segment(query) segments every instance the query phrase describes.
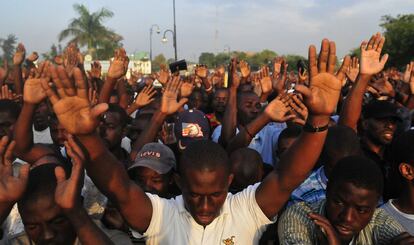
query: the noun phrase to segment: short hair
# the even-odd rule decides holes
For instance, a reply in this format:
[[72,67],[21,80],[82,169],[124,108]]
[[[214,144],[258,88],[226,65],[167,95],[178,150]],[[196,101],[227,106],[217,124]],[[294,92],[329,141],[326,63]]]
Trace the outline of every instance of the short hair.
[[230,161],[226,151],[218,144],[212,141],[208,140],[198,140],[189,144],[183,152],[180,159],[178,166],[179,173],[183,174],[185,170],[189,169],[201,171],[213,171],[219,168],[225,168],[226,172],[230,173]]
[[323,148],[321,155],[322,161],[329,161],[333,159],[336,159],[352,155],[356,155],[360,153],[360,146],[359,139],[354,130],[349,127],[341,125],[336,125],[329,128],[328,132]]
[[231,163],[231,170],[234,175],[233,181],[231,185],[231,190],[238,191],[242,190],[248,186],[262,180],[261,179],[263,172],[263,162],[260,154],[255,150],[248,148],[240,148],[235,151],[230,155]]
[[128,124],[129,124],[131,119],[123,108],[118,105],[119,104],[110,103],[109,105],[108,103],[108,108],[107,112],[109,112],[118,113],[120,117],[120,121],[123,128],[124,127]]
[[383,193],[384,183],[383,175],[381,170],[379,166],[373,161],[367,157],[357,155],[359,156],[350,156],[343,158],[337,162],[333,169],[327,185],[327,193],[335,187],[341,185],[345,183],[351,183],[357,187],[375,191],[380,197]]
[[223,87],[221,88],[216,88],[214,93],[217,94],[215,93],[222,92],[226,92],[227,94],[228,90],[228,89]]
[[21,109],[20,105],[17,103],[11,100],[7,99],[1,99],[0,102],[0,112],[6,112],[10,114],[13,117],[16,121],[19,116]]
[[414,130],[410,130],[403,133],[394,139],[394,141],[391,146],[392,157],[393,163],[396,168],[398,168],[399,164],[402,163],[408,163],[414,167]]
[[48,164],[43,164],[36,167],[30,170],[28,180],[27,187],[24,194],[18,203],[20,208],[29,202],[34,201],[41,197],[48,196],[54,196],[56,187],[57,185],[57,181],[55,175],[55,168],[60,165],[65,171],[67,177],[70,176],[70,168],[64,165],[55,163],[46,163]]

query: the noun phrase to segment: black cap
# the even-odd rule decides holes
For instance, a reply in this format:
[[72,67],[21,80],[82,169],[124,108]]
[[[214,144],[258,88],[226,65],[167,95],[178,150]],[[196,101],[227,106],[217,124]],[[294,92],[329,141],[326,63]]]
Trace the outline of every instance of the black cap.
[[366,104],[363,108],[363,115],[365,119],[370,118],[394,118],[400,121],[402,121],[402,119],[399,113],[399,107],[391,102],[378,100],[373,100]]

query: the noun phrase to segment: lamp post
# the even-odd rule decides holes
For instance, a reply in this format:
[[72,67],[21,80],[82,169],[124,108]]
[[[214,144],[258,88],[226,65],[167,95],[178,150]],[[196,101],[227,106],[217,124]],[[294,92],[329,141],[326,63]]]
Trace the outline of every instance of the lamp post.
[[164,43],[168,42],[168,39],[166,37],[166,33],[169,32],[173,35],[173,44],[175,55],[175,61],[177,61],[177,48],[176,43],[175,32],[173,30],[169,29],[168,29],[164,31],[162,41]]
[[152,63],[152,40],[153,28],[156,27],[157,29],[156,28],[156,33],[158,34],[160,33],[160,29],[158,25],[157,24],[153,24],[150,28],[150,60]]

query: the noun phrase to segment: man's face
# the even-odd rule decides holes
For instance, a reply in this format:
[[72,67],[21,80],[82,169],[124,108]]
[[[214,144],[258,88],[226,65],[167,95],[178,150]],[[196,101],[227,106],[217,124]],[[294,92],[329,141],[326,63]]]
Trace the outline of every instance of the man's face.
[[123,133],[123,129],[119,114],[115,112],[106,112],[100,126],[99,130],[100,134],[108,148],[109,149],[113,149],[121,145],[121,142],[124,135]]
[[28,201],[23,205],[19,205],[19,209],[27,235],[36,245],[53,244],[72,245],[77,237],[76,233],[68,219],[58,205],[55,203],[53,195],[43,195],[34,201]]
[[137,167],[129,170],[131,176],[135,183],[141,187],[144,191],[149,193],[156,194],[162,197],[166,197],[168,195],[169,187],[172,182],[172,174],[160,174],[153,170],[149,168],[145,167]]
[[13,138],[14,125],[15,125],[16,120],[11,116],[9,112],[0,112],[0,137],[7,136],[9,137],[9,139]]
[[186,208],[190,213],[196,222],[202,226],[206,226],[212,222],[219,214],[228,194],[228,189],[233,178],[233,175],[228,173],[224,168],[220,168],[210,171],[199,171],[190,169],[184,170],[179,182],[181,187],[182,193]]
[[57,121],[54,121],[49,124],[51,137],[52,139],[54,144],[59,146],[63,146],[65,141],[67,140],[67,132],[65,128]]
[[367,120],[367,136],[376,143],[383,145],[387,145],[390,144],[393,138],[396,128],[396,119],[394,118],[370,118],[368,119]]
[[33,123],[36,130],[41,131],[47,128],[48,127],[49,111],[48,107],[46,103],[40,103],[38,107],[36,109],[33,118]]
[[364,229],[371,219],[378,203],[379,197],[375,191],[357,187],[351,183],[338,183],[330,189],[327,194],[326,211],[327,217],[330,222],[337,232],[340,239],[345,242],[348,242],[363,229]]
[[136,140],[144,129],[145,129],[147,125],[150,121],[149,118],[143,117],[139,117],[137,118],[132,120],[131,124],[128,131],[128,136],[132,143],[136,141]]
[[258,96],[252,93],[248,93],[250,94],[244,94],[240,96],[239,95],[238,110],[238,114],[239,122],[243,125],[245,125],[249,123],[257,117],[259,112],[261,109],[261,105]]
[[203,110],[204,105],[203,98],[202,94],[199,92],[193,92],[193,93],[190,98],[189,104],[191,107],[191,109],[194,109]]
[[228,98],[228,92],[225,90],[218,90],[215,94],[213,102],[213,107],[215,112],[224,113]]

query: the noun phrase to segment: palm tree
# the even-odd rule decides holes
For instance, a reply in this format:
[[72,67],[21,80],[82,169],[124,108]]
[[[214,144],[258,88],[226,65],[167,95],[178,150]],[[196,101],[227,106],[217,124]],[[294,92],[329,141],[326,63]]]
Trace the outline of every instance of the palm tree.
[[73,7],[75,11],[79,14],[79,17],[72,19],[67,29],[63,30],[59,35],[59,42],[69,37],[73,37],[69,42],[76,42],[81,47],[87,47],[88,53],[93,56],[95,55],[97,49],[103,46],[108,46],[108,42],[114,44],[113,46],[119,46],[120,40],[122,40],[122,36],[118,35],[112,30],[104,26],[102,22],[106,19],[113,17],[113,12],[107,9],[103,8],[96,12],[90,13],[88,9],[84,5],[78,4],[74,4]]

